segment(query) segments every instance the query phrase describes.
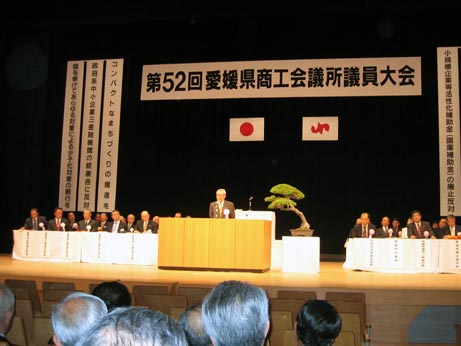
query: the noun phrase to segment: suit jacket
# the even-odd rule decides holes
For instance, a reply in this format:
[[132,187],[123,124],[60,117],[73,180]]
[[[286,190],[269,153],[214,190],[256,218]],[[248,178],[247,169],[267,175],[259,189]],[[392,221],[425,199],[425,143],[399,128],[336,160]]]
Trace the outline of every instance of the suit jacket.
[[[48,222],[45,216],[43,216],[39,215],[37,218],[37,226],[38,230],[44,230],[38,226],[41,223],[43,223],[46,231],[48,228]],[[24,228],[27,230],[32,230],[33,228],[33,221],[31,217],[30,217],[25,220]]]
[[[352,238],[362,238],[362,224],[357,224],[359,225],[355,225],[350,231],[349,237]],[[374,231],[375,229],[375,234],[371,237],[374,238],[378,238],[378,235],[376,226],[373,224],[369,223],[368,226],[368,232],[373,229]]]
[[217,201],[211,202],[209,206],[209,217],[212,218],[225,218],[224,212],[225,208],[229,210],[229,214],[228,217],[231,218],[235,218],[235,208],[233,203],[229,201],[224,200],[223,203],[222,213],[220,216],[219,211],[219,205]]
[[[56,218],[54,218],[48,221],[48,230],[50,230],[54,231],[58,230],[57,224],[56,222]],[[72,227],[66,218],[61,218],[61,223],[65,223],[65,231],[73,231]],[[59,230],[62,231],[62,228],[59,224]]]
[[[158,233],[158,224],[153,221],[154,220],[149,220],[147,224],[147,230],[151,229],[152,233]],[[144,222],[143,220],[138,220],[136,223],[135,230],[136,230],[142,233],[143,232],[144,232],[143,226]]]
[[376,234],[377,234],[376,238],[386,238],[388,237],[388,233],[386,233],[390,230],[389,229],[393,229],[392,228],[388,226],[388,227],[389,228],[385,231],[383,227],[380,227],[376,229]]
[[[89,222],[90,227],[91,225],[90,231],[92,232],[96,232],[97,230],[97,226],[98,222],[93,219],[90,219]],[[83,219],[77,223],[78,227],[78,230],[82,230],[86,231],[87,229],[85,224],[85,220]]]
[[[444,227],[439,229],[437,229],[433,232],[435,233],[437,238],[441,239],[445,236],[447,235],[451,235],[450,227],[448,225]],[[456,236],[458,232],[461,232],[461,226],[457,225],[455,225],[455,234]]]
[[[127,232],[127,226],[124,222],[120,221],[119,221],[116,234],[117,233],[123,233]],[[114,224],[114,222],[111,222],[107,224],[106,231],[112,233],[112,229]]]
[[[96,226],[98,231],[104,231],[111,232],[111,227],[112,227],[110,222],[108,221],[106,221],[103,226],[102,223],[103,222],[97,222],[97,226]],[[101,230],[98,229],[101,228]],[[109,227],[110,225],[110,229]]]
[[421,236],[419,236],[416,225],[414,222],[407,225],[407,230],[408,238],[411,238],[412,235],[416,237],[417,238],[424,239],[424,232],[427,231],[429,232],[429,237],[435,236],[434,235],[434,233],[428,221],[421,221]]
[[136,223],[130,225],[127,223],[125,227],[126,231],[129,232],[130,232],[130,230],[132,227],[134,231],[136,227]]

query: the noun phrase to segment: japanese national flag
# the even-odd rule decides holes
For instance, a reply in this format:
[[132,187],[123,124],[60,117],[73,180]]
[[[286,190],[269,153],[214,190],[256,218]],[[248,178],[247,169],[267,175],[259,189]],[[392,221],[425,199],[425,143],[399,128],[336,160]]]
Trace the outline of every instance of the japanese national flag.
[[230,118],[230,124],[229,141],[264,141],[264,117],[259,117],[257,118]]
[[338,141],[338,132],[339,122],[338,117],[303,117],[302,141]]

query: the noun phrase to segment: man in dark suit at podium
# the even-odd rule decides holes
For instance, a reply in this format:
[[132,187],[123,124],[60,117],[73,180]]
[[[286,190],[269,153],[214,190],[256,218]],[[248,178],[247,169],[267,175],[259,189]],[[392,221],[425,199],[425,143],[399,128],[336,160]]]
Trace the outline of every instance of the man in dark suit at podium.
[[427,231],[427,238],[437,239],[436,238],[433,231],[428,221],[421,221],[422,217],[420,211],[416,210],[412,210],[411,215],[412,223],[408,224],[407,229],[408,237],[412,239],[422,239],[426,238],[425,233]]
[[[32,208],[30,211],[30,217],[27,218],[23,227],[23,229],[30,230],[44,230],[48,229],[48,222],[45,216],[40,216],[37,208]],[[42,224],[42,226],[39,225]]]
[[361,222],[352,228],[349,235],[350,238],[367,238],[371,237],[374,238],[378,237],[377,231],[376,230],[376,226],[370,222],[369,214],[367,212],[363,212],[360,217],[361,221]]
[[[63,209],[57,206],[54,210],[54,215],[55,217],[48,222],[49,224],[49,230],[58,231],[71,231],[72,227],[69,223],[69,221],[65,218],[63,218]],[[64,224],[64,227],[61,225]]]
[[216,191],[216,201],[210,203],[209,208],[209,218],[235,218],[235,208],[233,203],[225,200],[226,196],[226,191],[222,187]]

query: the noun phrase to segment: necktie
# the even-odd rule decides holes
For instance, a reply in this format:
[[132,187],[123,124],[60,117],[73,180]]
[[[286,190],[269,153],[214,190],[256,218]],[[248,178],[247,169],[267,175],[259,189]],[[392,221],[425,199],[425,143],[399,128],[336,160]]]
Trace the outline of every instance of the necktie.
[[38,228],[37,225],[37,221],[34,217],[33,221],[33,225],[32,229],[35,230],[39,229]]
[[146,232],[147,228],[147,222],[144,222],[144,228],[143,226],[144,232]]
[[223,210],[222,202],[219,202],[219,216],[222,217],[222,208]]
[[363,226],[362,233],[362,238],[366,238],[367,236],[366,226]]
[[418,236],[421,237],[421,227],[419,222],[417,225]]
[[60,225],[60,219],[56,219],[56,224],[58,232],[59,231],[61,226]]

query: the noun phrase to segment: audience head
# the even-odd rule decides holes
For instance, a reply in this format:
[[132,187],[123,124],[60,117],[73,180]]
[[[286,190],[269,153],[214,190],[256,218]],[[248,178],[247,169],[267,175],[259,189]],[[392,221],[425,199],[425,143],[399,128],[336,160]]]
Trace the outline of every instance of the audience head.
[[261,346],[265,340],[269,327],[269,310],[268,297],[263,289],[248,283],[232,280],[223,282],[214,287],[212,291],[205,297],[202,307],[202,316],[207,333],[212,340],[215,346],[243,345],[250,346]]
[[335,307],[325,300],[308,300],[301,308],[296,318],[295,329],[297,337],[304,346],[327,346],[332,345],[335,339],[341,331],[341,318]]
[[135,346],[139,345],[148,346],[187,346],[187,342],[183,331],[175,320],[168,316],[160,312],[140,307],[121,307],[115,309],[104,317],[90,329],[85,333],[79,342],[77,346],[92,346],[96,345],[113,346]]
[[93,289],[92,294],[102,299],[106,305],[109,312],[116,307],[123,307],[131,305],[131,296],[129,292],[127,287],[123,284],[114,280],[109,282],[103,282],[98,285]]
[[207,346],[212,345],[211,340],[206,331],[205,328],[202,317],[202,303],[200,302],[189,306],[179,318],[179,323],[185,333],[186,338],[189,346]]
[[0,284],[0,333],[6,335],[10,330],[15,312],[15,297],[12,291],[6,286]]
[[106,305],[100,298],[93,295],[81,292],[75,292],[65,298],[54,307],[52,311],[51,320],[54,332],[53,340],[55,345],[60,346],[70,346],[75,345],[83,333],[98,322],[101,318],[107,314],[107,309]]

